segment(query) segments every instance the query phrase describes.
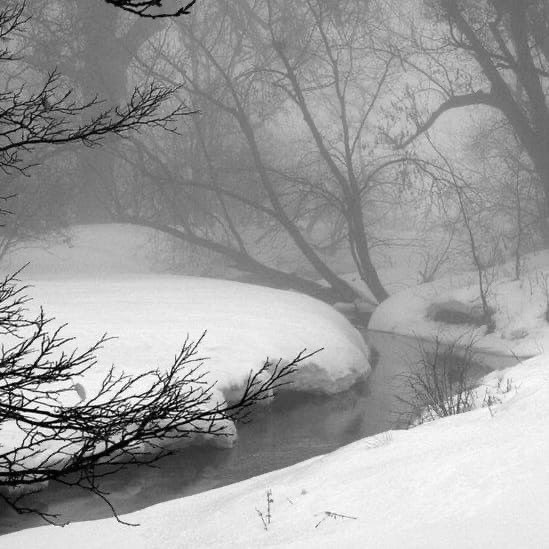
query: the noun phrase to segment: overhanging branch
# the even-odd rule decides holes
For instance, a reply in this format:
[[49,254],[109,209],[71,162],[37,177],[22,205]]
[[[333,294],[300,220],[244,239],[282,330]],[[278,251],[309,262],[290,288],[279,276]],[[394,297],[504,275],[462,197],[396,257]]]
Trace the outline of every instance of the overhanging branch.
[[480,91],[468,94],[456,95],[451,97],[439,106],[424,123],[419,125],[415,133],[399,144],[399,148],[405,148],[418,137],[429,130],[443,114],[451,110],[468,106],[481,105],[496,106],[493,94]]
[[168,11],[162,11],[164,4],[163,0],[105,0],[105,2],[126,11],[137,15],[141,17],[153,19],[178,17],[184,15],[189,15],[191,8],[195,5],[197,0],[185,1],[179,8]]

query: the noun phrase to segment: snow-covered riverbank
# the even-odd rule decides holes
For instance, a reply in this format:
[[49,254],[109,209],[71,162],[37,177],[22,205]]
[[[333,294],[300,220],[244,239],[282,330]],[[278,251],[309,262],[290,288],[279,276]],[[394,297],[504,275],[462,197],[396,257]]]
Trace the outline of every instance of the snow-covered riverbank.
[[[138,527],[122,526],[112,519],[72,524],[62,529],[48,526],[1,537],[2,545],[11,549],[71,548],[98,549],[108,546],[140,549],[193,548],[320,547],[441,548],[488,548],[545,547],[549,532],[546,514],[549,504],[549,484],[547,418],[549,411],[549,370],[546,357],[538,357],[508,371],[515,389],[491,413],[487,408],[426,424],[408,431],[394,431],[368,438],[334,452],[285,469],[191,497],[166,502],[123,517],[127,521],[139,523]],[[272,490],[271,524],[265,529],[256,510],[266,513],[266,490]]]
[[[139,527],[127,527],[111,519],[74,523],[62,529],[48,526],[3,536],[0,542],[11,549],[72,548],[97,549],[112,545],[122,549],[299,547],[386,548],[495,547],[499,548],[545,547],[548,537],[549,484],[547,418],[549,414],[549,355],[543,353],[514,367],[491,373],[484,383],[501,388],[491,406],[425,424],[407,431],[390,431],[367,438],[336,451],[284,469],[190,497],[161,503],[122,517]],[[340,364],[350,364],[366,352],[346,325],[328,307],[288,292],[271,294],[260,307],[265,290],[243,287],[245,305],[233,299],[231,283],[208,282],[208,296],[214,287],[220,304],[225,298],[239,314],[238,325],[245,332],[256,329],[247,344],[258,352],[271,342],[270,356],[281,356],[281,351],[297,350],[290,343],[308,347],[315,338],[329,330]],[[69,283],[66,303],[54,304],[59,282],[48,281],[36,289],[48,308],[88,338],[109,316],[119,319],[116,325],[157,326],[159,350],[163,341],[176,342],[175,331],[162,340],[162,331],[170,328],[161,315],[174,313],[166,302],[155,314],[138,311],[143,279],[126,282],[135,290],[125,302],[116,301],[123,288],[111,280],[101,291],[83,291],[82,281]],[[502,350],[504,341],[510,351],[541,350],[547,330],[540,284],[529,289],[537,271],[543,272],[545,259],[539,257],[523,282],[500,280],[495,286],[496,332],[489,337],[478,328],[477,336],[483,348]],[[464,335],[471,327],[444,326],[425,317],[430,303],[452,299],[474,304],[474,288],[461,288],[454,278],[453,284],[442,282],[397,294],[379,308],[372,321],[374,327],[424,337]],[[220,356],[240,357],[238,347],[226,355],[234,338],[227,334],[232,313],[220,314],[221,306],[216,302],[201,316],[205,306],[200,297],[201,280],[185,279],[193,290],[187,298],[187,319],[197,331],[204,329],[200,319],[217,319],[207,355],[221,350]],[[111,351],[117,362],[127,356],[142,356],[148,352],[145,341],[157,337],[145,329],[134,350],[129,336]],[[77,322],[103,310],[95,295],[108,296],[105,317],[99,318],[95,327]],[[181,278],[178,285],[166,278],[153,293],[160,304],[163,293],[181,292]],[[270,521],[265,528],[268,503],[267,491],[271,492]],[[354,366],[334,373],[344,379]],[[72,304],[80,298],[80,309],[71,313]],[[242,357],[254,362],[260,354]],[[289,322],[293,310],[298,323]],[[283,343],[272,342],[275,333]],[[527,330],[520,339],[516,330]],[[215,371],[223,379],[223,367]]]
[[526,357],[549,352],[549,323],[546,315],[549,309],[548,281],[549,277],[549,251],[545,251],[523,257],[522,273],[519,281],[515,279],[512,265],[501,265],[486,277],[488,290],[487,294],[488,304],[493,311],[494,331],[488,334],[486,326],[474,326],[470,324],[449,324],[435,321],[432,316],[433,307],[446,306],[464,311],[480,311],[478,277],[477,273],[467,273],[441,279],[431,283],[409,288],[393,295],[379,306],[374,313],[369,324],[370,329],[424,338],[438,337],[449,342],[461,337],[464,341],[473,339],[476,347],[483,350]]

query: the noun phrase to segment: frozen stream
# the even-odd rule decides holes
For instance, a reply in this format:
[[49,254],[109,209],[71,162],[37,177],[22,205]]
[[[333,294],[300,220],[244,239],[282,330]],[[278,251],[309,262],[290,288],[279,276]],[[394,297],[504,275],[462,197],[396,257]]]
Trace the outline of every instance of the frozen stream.
[[[281,394],[274,403],[259,412],[251,423],[238,425],[239,441],[233,449],[222,449],[205,446],[188,448],[176,455],[160,461],[157,468],[132,468],[104,481],[102,488],[110,493],[109,499],[120,514],[152,505],[158,502],[193,494],[235,482],[273,470],[283,468],[317,455],[329,452],[358,439],[398,427],[399,406],[396,397],[402,394],[397,375],[407,371],[419,357],[416,342],[410,338],[378,332],[365,332],[368,343],[379,353],[379,359],[367,382],[359,384],[348,392],[332,397],[299,393]],[[109,510],[102,501],[83,492],[53,486],[33,498],[42,503],[43,510],[62,515],[65,521],[86,520],[109,516]],[[41,520],[31,515],[18,516],[0,505],[0,534],[44,524]],[[482,355],[483,363],[493,369],[501,369],[516,364],[515,358],[492,355]]]

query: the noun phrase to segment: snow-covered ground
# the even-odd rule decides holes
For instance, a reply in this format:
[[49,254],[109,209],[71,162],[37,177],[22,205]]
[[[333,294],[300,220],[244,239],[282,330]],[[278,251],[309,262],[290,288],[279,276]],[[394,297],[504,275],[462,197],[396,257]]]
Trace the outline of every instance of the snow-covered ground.
[[[539,357],[500,374],[511,377],[512,390],[501,396],[502,404],[423,425],[408,431],[395,431],[362,440],[328,455],[315,458],[292,467],[191,497],[163,503],[123,517],[127,521],[141,524],[137,527],[119,525],[114,519],[75,523],[64,528],[46,527],[18,532],[1,538],[2,545],[11,549],[69,548],[102,549],[106,546],[137,549],[197,548],[318,547],[365,548],[537,548],[546,547],[549,536],[549,482],[547,420],[549,413],[549,371],[546,357]],[[272,490],[271,523],[266,531],[256,510],[267,512],[266,490]],[[328,512],[353,518],[328,516]]]
[[[484,381],[492,395],[491,406],[425,424],[407,431],[392,431],[367,438],[327,455],[233,485],[185,498],[159,504],[123,517],[126,522],[139,523],[138,527],[123,526],[112,519],[74,523],[62,529],[48,526],[3,536],[0,545],[15,549],[70,548],[94,549],[109,546],[138,549],[295,547],[390,548],[533,548],[546,547],[549,536],[549,482],[547,420],[549,413],[549,355],[543,353],[512,368],[491,373]],[[163,279],[157,289],[143,278],[117,281],[111,279],[100,281],[70,280],[68,284],[42,280],[35,290],[43,302],[61,318],[78,323],[88,312],[99,315],[107,303],[107,313],[93,325],[75,324],[79,334],[96,329],[113,314],[121,330],[129,321],[140,325],[153,318],[159,332],[170,326],[162,321],[162,314],[176,314],[165,300],[170,292],[181,292],[188,312],[185,331],[213,329],[209,356],[216,352],[215,341],[224,341],[222,348],[226,352],[232,339],[226,335],[227,323],[238,312],[238,326],[243,332],[265,325],[265,332],[256,332],[257,344],[273,341],[272,325],[263,318],[266,314],[281,330],[290,317],[281,310],[274,311],[274,294],[280,297],[299,319],[280,339],[286,344],[311,321],[311,338],[327,330],[342,334],[338,351],[360,346],[341,317],[315,302],[287,292],[275,292],[260,311],[252,303],[260,300],[265,290],[239,285],[239,298],[229,294],[237,287],[228,283],[195,279],[174,279],[194,289],[186,298],[170,276]],[[549,254],[528,258],[528,271],[521,283],[499,273],[489,302],[496,308],[496,333],[487,336],[480,327],[475,334],[481,347],[520,354],[539,353],[549,340],[545,318],[545,273],[549,271]],[[396,294],[380,307],[372,319],[373,328],[429,338],[441,332],[443,326],[426,318],[430,304],[452,299],[475,305],[476,288],[467,286],[472,279],[462,276]],[[147,330],[139,340],[110,350],[112,358],[124,365],[148,351],[146,342],[151,334]],[[157,316],[139,312],[137,302],[144,299],[145,283],[159,304]],[[215,287],[219,298],[200,316],[208,297],[200,298],[201,286],[209,296]],[[450,326],[442,337],[469,334],[472,328]],[[271,492],[270,524],[264,527],[268,512],[267,491]],[[234,302],[225,315],[219,312],[225,300]],[[66,292],[65,304],[55,299],[61,289]],[[79,310],[71,313],[72,300],[79,299]],[[215,319],[214,326],[202,326],[200,320]],[[334,373],[344,380],[352,368]],[[267,354],[281,356],[280,344]],[[105,295],[106,301],[98,301],[96,295]],[[177,341],[170,331],[167,340]]]
[[371,329],[425,338],[429,338],[436,334],[442,339],[450,341],[459,337],[466,341],[472,338],[478,348],[491,351],[525,357],[538,355],[549,351],[549,323],[546,317],[549,305],[549,252],[545,251],[524,257],[521,277],[516,281],[511,265],[504,265],[488,275],[488,304],[494,310],[495,332],[487,333],[486,328],[469,325],[443,324],[432,319],[429,310],[433,304],[458,303],[467,308],[480,308],[478,281],[476,273],[462,274],[441,279],[429,284],[413,287],[393,295],[377,308],[369,323]]
[[141,275],[136,277],[76,278],[61,280],[33,279],[30,295],[60,322],[68,323],[66,332],[76,335],[79,347],[90,345],[105,332],[117,338],[106,344],[100,355],[100,362],[107,368],[112,362],[129,373],[169,364],[188,334],[194,341],[208,331],[199,349],[200,356],[207,357],[205,365],[211,376],[218,381],[217,388],[223,392],[242,385],[251,371],[257,371],[267,358],[290,360],[304,349],[311,350],[324,349],[303,364],[293,383],[294,389],[333,392],[346,389],[360,377],[368,374],[367,348],[360,335],[345,318],[326,304],[300,294],[223,280],[165,275]]

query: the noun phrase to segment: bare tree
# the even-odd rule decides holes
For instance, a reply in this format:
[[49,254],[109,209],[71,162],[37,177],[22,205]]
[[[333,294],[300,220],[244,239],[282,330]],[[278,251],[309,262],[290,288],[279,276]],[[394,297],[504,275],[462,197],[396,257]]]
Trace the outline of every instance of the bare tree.
[[[178,118],[191,112],[184,104],[168,105],[175,88],[151,83],[133,88],[128,100],[125,91],[114,94],[103,88],[93,91],[93,83],[102,81],[95,75],[84,82],[79,82],[74,69],[78,65],[70,51],[57,56],[50,36],[66,26],[61,24],[51,27],[52,21],[45,19],[42,4],[33,5],[33,13],[39,19],[31,19],[26,3],[9,2],[0,10],[0,35],[2,39],[0,59],[3,69],[0,86],[0,169],[3,173],[1,196],[16,196],[8,208],[12,215],[4,219],[0,231],[0,255],[22,240],[45,236],[48,231],[59,229],[68,223],[69,215],[74,212],[74,199],[78,185],[73,174],[79,172],[78,180],[86,180],[86,172],[74,161],[86,156],[82,151],[96,150],[100,141],[113,136],[125,136],[132,131],[142,131],[147,127],[162,129],[174,129]],[[54,64],[56,60],[72,77],[61,76]],[[101,54],[107,57],[119,58],[107,49]],[[40,171],[29,177],[33,172],[28,170],[41,164]],[[110,138],[108,149],[116,148],[116,141]],[[76,44],[78,40],[66,40],[65,44]],[[75,143],[87,145],[77,150]],[[92,188],[82,182],[81,188]],[[85,69],[94,72],[86,64]]]
[[540,230],[543,226],[544,211],[544,193],[526,152],[513,140],[508,123],[494,117],[479,123],[467,151],[469,166],[478,166],[477,186],[485,189],[485,207],[492,217],[492,232],[498,229],[501,235],[500,246],[504,256],[512,259],[514,263],[514,275],[517,280],[521,277],[523,255],[543,244],[543,235]]
[[517,140],[529,156],[545,195],[545,218],[549,207],[549,109],[546,94],[549,71],[549,51],[546,38],[549,27],[549,4],[544,0],[520,1],[498,0],[467,1],[449,0],[431,0],[423,2],[432,25],[423,32],[415,33],[410,42],[414,56],[410,54],[400,39],[393,41],[392,51],[400,51],[404,64],[417,70],[429,82],[430,98],[439,97],[438,106],[423,116],[416,119],[416,129],[400,142],[404,147],[432,127],[443,114],[454,109],[475,106],[484,106],[498,110],[509,123]]
[[[134,140],[134,150],[126,153],[127,162],[154,184],[141,194],[149,203],[138,208],[133,200],[125,205],[122,192],[113,202],[122,209],[114,212],[116,219],[151,226],[191,243],[228,256],[237,268],[270,278],[281,284],[322,296],[328,294],[311,281],[265,263],[235,213],[243,210],[255,212],[255,219],[263,219],[269,230],[282,233],[315,272],[308,277],[322,279],[330,286],[329,299],[352,301],[363,296],[338,275],[324,253],[338,246],[347,249],[362,279],[378,302],[387,297],[371,255],[371,248],[382,241],[375,233],[376,222],[387,214],[396,192],[391,190],[412,180],[415,157],[379,145],[377,127],[383,103],[397,68],[393,54],[377,53],[367,25],[374,17],[365,4],[351,0],[333,10],[323,2],[310,1],[299,5],[280,1],[251,4],[245,1],[194,10],[190,17],[177,20],[171,29],[138,57],[140,70],[172,85],[181,83],[181,96],[201,109],[204,115],[193,120],[193,128],[184,129],[192,162],[183,171],[164,143],[160,146],[153,140]],[[289,116],[302,133],[301,141],[283,143],[287,137],[273,137],[273,129]],[[198,201],[209,195],[208,223],[197,224],[197,212],[204,210]],[[327,227],[328,238],[323,241],[310,236],[315,223]],[[165,47],[167,43],[178,44],[177,48]],[[173,146],[179,152],[184,145]]]
[[11,67],[19,61],[10,46],[15,34],[23,30],[27,21],[24,12],[24,5],[10,2],[0,10],[0,37],[2,44],[0,51],[0,61],[3,65],[5,78],[4,90],[0,92],[0,169],[5,173],[24,170],[32,165],[32,161],[26,160],[26,156],[34,152],[38,146],[58,146],[77,142],[90,146],[94,145],[107,135],[121,135],[148,127],[171,128],[179,117],[191,113],[183,104],[172,109],[164,109],[165,105],[174,92],[174,88],[152,83],[134,90],[125,104],[106,108],[97,96],[85,101],[79,101],[72,90],[65,87],[60,74],[54,70],[48,74],[36,90],[23,83],[14,87],[9,76]]
[[[496,265],[502,261],[501,250],[502,233],[494,219],[501,214],[498,201],[493,202],[488,199],[491,190],[484,185],[474,184],[458,169],[433,141],[430,136],[426,134],[428,140],[439,161],[439,165],[434,166],[433,179],[436,179],[437,192],[444,193],[445,211],[449,218],[451,230],[454,235],[459,220],[469,257],[475,270],[478,287],[482,313],[479,319],[481,323],[486,325],[489,332],[494,331],[493,309],[490,305],[489,299],[496,276]],[[450,189],[452,196],[448,196],[444,191]]]

